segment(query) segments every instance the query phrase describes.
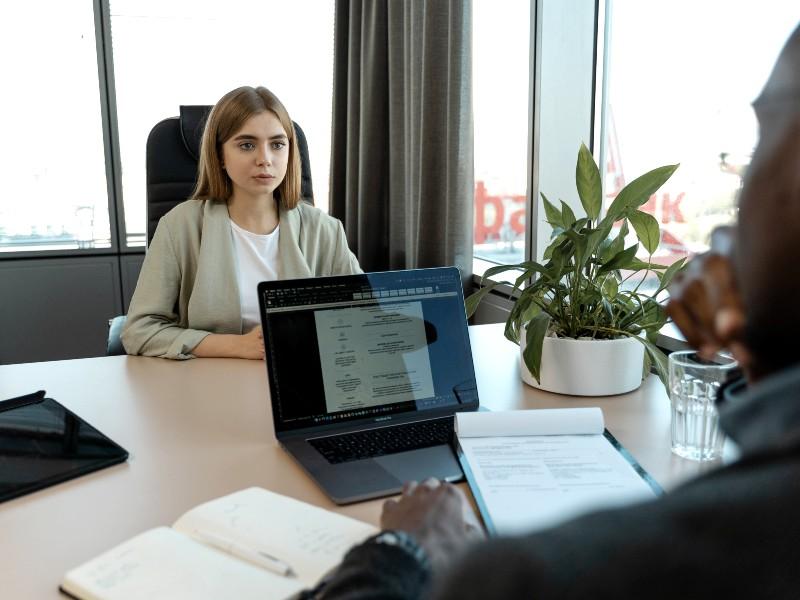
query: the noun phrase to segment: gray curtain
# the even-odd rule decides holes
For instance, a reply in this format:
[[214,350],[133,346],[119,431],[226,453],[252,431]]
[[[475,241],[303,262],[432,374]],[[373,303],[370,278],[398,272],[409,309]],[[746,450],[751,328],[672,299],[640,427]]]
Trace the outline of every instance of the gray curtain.
[[471,0],[336,0],[335,29],[333,123],[331,174],[331,213],[344,223],[349,243],[365,271],[456,265],[467,279],[472,271],[473,179],[473,142],[471,80]]

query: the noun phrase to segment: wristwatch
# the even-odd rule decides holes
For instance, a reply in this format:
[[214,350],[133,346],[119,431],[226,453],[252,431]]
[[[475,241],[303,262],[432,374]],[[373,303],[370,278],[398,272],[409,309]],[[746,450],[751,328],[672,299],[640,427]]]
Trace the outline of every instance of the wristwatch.
[[397,547],[409,555],[424,569],[430,569],[430,564],[429,559],[426,552],[423,547],[418,544],[414,537],[402,530],[387,530],[381,532],[365,541],[366,544],[380,544]]

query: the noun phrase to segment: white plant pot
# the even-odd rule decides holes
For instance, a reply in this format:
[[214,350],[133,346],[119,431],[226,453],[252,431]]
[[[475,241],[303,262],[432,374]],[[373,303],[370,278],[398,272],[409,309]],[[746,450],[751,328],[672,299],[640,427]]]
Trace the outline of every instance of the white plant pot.
[[526,336],[523,328],[520,338],[520,366],[521,376],[524,382],[536,388],[562,394],[586,396],[601,396],[622,394],[640,387],[642,380],[644,353],[644,345],[635,339],[627,338],[608,340],[578,340],[570,338],[546,337],[544,340],[539,383],[535,379],[526,366],[522,357],[526,342]]

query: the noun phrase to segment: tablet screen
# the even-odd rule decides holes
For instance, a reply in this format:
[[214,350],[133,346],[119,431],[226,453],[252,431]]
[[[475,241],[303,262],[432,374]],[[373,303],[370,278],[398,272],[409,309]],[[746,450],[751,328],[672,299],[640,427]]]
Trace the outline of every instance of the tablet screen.
[[128,453],[122,448],[89,424],[54,400],[44,397],[44,391],[0,403],[0,502],[127,460]]

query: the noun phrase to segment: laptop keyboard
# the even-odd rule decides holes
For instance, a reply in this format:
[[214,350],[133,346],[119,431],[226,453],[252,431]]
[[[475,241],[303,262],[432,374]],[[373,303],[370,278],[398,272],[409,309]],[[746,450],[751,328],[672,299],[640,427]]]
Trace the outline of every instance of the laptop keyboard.
[[453,417],[447,417],[395,426],[391,426],[354,433],[310,439],[307,441],[331,463],[335,464],[451,443],[453,431]]

